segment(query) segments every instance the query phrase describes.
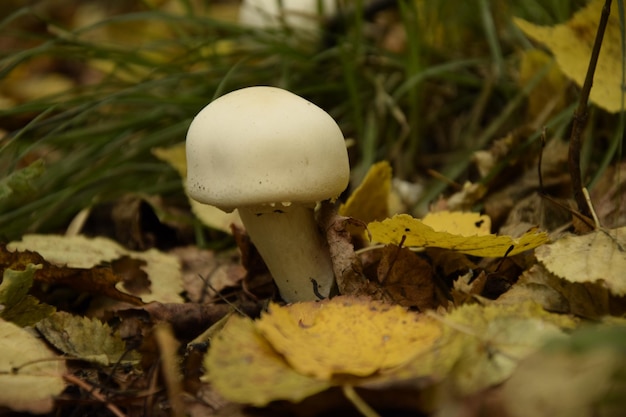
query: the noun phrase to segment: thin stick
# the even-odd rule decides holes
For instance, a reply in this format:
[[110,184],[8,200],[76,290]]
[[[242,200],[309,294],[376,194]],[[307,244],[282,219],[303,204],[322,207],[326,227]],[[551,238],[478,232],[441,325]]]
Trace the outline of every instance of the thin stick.
[[94,387],[85,381],[73,375],[69,374],[66,374],[62,377],[68,382],[78,386],[86,391],[93,397],[97,400],[103,403],[110,412],[117,417],[126,417],[126,415],[115,405],[111,403],[100,393],[96,391]]
[[593,82],[593,78],[595,71],[605,31],[610,13],[610,8],[612,0],[605,0],[596,35],[585,80],[582,88],[577,108],[574,113],[569,149],[569,155],[568,160],[574,198],[578,207],[579,212],[586,217],[591,218],[591,211],[583,192],[583,185],[580,164],[581,142],[582,133],[586,124],[588,114],[587,111],[587,104]]

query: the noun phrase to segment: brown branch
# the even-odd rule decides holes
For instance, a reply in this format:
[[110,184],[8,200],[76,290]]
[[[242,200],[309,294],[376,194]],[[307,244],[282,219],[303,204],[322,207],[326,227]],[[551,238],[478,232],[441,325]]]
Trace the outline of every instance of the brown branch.
[[585,127],[588,115],[587,110],[587,104],[600,51],[605,31],[609,17],[611,4],[612,0],[606,0],[603,8],[594,43],[586,76],[581,92],[577,108],[574,114],[570,140],[568,160],[574,198],[578,207],[579,212],[586,217],[591,217],[591,210],[585,197],[583,190],[583,185],[580,164],[581,142],[582,133]]

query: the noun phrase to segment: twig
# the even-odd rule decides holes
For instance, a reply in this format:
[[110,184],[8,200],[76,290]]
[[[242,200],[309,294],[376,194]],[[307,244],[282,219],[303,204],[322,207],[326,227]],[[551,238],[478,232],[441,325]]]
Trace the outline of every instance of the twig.
[[74,384],[78,386],[89,393],[93,397],[97,400],[103,403],[110,412],[117,417],[126,417],[126,415],[115,405],[109,402],[102,394],[95,390],[95,387],[94,387],[85,381],[73,375],[69,374],[66,374],[62,377],[68,382]]
[[610,8],[612,0],[605,0],[596,35],[585,80],[582,88],[577,108],[574,113],[570,140],[568,160],[574,198],[578,207],[579,212],[586,217],[591,218],[591,211],[584,194],[580,164],[581,142],[582,133],[586,124],[587,118],[587,104],[593,81],[593,79],[603,39],[610,13]]

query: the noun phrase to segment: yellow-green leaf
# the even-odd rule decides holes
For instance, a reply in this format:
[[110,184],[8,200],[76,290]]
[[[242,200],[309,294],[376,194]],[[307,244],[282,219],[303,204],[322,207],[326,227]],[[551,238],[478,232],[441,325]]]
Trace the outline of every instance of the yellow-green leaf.
[[443,231],[437,231],[427,224],[406,214],[401,214],[380,222],[373,222],[368,224],[368,228],[371,234],[373,242],[398,245],[402,241],[404,246],[425,247],[435,247],[453,250],[475,256],[486,257],[502,257],[506,255],[514,255],[537,247],[547,242],[548,238],[546,233],[533,230],[526,233],[517,239],[507,236],[487,235],[465,236],[461,234],[454,234]]
[[331,387],[329,382],[315,379],[301,374],[292,369],[261,335],[256,328],[254,322],[246,317],[232,316],[218,335],[212,341],[210,349],[205,358],[204,364],[207,372],[203,379],[210,382],[215,389],[225,398],[230,401],[258,406],[264,406],[275,400],[285,400],[296,402]]

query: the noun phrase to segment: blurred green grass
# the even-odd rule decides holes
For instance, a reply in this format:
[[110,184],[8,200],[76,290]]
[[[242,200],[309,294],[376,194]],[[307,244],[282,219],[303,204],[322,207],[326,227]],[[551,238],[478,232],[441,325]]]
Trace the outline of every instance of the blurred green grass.
[[[158,194],[174,198],[182,196],[181,180],[171,168],[151,155],[151,148],[182,142],[192,117],[212,99],[234,89],[252,85],[271,85],[287,88],[324,108],[338,121],[346,137],[355,140],[350,154],[355,184],[373,162],[383,159],[391,160],[396,176],[408,180],[425,177],[425,169],[435,169],[453,180],[464,181],[471,151],[484,148],[489,142],[526,123],[523,113],[524,98],[535,85],[519,86],[516,82],[518,52],[531,45],[510,22],[513,15],[546,25],[564,21],[584,2],[564,0],[492,2],[486,1],[399,1],[390,18],[397,21],[407,37],[401,50],[390,49],[374,23],[367,21],[363,8],[358,7],[344,19],[343,30],[318,38],[289,29],[255,30],[215,17],[210,3],[200,6],[198,2],[179,0],[182,12],[174,13],[143,2],[124,2],[122,8],[80,29],[73,29],[43,1],[21,8],[9,2],[2,6],[1,41],[10,46],[0,51],[0,82],[11,83],[10,78],[43,59],[67,74],[85,77],[85,64],[94,60],[106,61],[107,69],[94,78],[80,81],[68,92],[0,107],[0,127],[7,133],[0,140],[0,203],[0,240],[14,239],[25,233],[61,230],[80,209],[112,201],[127,193]],[[445,189],[446,185],[433,179],[427,183],[422,203],[430,201]],[[564,113],[548,123],[553,129],[564,129],[570,113]],[[103,41],[92,34],[117,29],[117,39]],[[49,1],[54,5],[72,5],[74,11],[80,1]],[[147,21],[156,27],[148,36],[142,34]],[[38,160],[46,161],[43,168],[29,165]]]

